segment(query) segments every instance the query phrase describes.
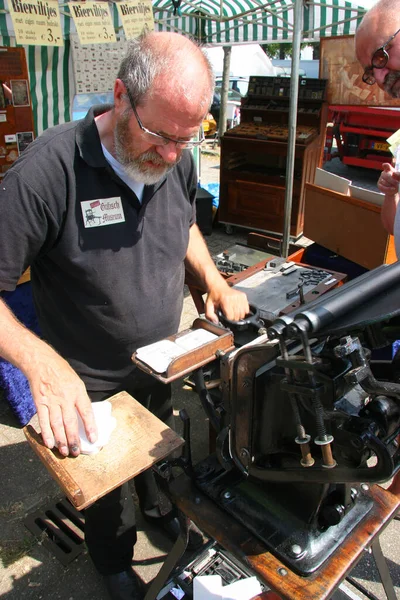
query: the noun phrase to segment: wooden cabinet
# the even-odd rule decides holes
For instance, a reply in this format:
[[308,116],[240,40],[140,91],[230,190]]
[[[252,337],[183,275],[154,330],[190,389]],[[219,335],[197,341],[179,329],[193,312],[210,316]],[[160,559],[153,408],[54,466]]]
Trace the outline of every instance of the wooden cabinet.
[[313,184],[307,184],[305,198],[305,219],[304,234],[322,246],[368,269],[372,269],[383,264],[390,264],[396,261],[394,238],[386,232],[381,222],[381,207]]
[[[283,234],[285,218],[284,212],[285,198],[290,79],[263,77],[251,77],[248,95],[242,101],[240,125],[226,132],[221,141],[221,159],[219,221],[226,224],[239,226],[268,233]],[[318,86],[319,99],[306,99],[304,94],[310,90],[304,84],[300,88],[304,96],[299,104],[298,125],[296,131],[296,140],[291,225],[290,233],[295,239],[302,234],[304,217],[304,187],[306,182],[314,182],[316,167],[320,166],[322,160],[326,114],[326,107],[321,101],[324,87],[319,80],[302,80]],[[284,95],[278,96],[283,89]],[[272,87],[268,88],[270,79]]]

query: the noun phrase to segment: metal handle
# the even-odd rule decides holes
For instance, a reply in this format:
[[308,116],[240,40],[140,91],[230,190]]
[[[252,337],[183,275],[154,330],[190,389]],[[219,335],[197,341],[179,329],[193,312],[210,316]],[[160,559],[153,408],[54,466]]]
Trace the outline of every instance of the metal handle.
[[234,321],[227,319],[221,311],[217,309],[216,313],[220,321],[224,326],[238,330],[246,329],[250,326],[260,327],[262,324],[260,320],[260,310],[254,305],[249,305],[250,311],[246,317],[238,321]]

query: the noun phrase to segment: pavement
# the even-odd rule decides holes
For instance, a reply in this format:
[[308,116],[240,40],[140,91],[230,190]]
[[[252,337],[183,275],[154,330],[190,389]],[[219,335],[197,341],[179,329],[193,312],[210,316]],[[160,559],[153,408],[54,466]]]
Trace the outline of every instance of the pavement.
[[[0,390],[0,549],[0,597],[5,600],[108,600],[108,596],[99,577],[92,565],[78,534],[74,547],[78,547],[79,555],[65,566],[60,561],[53,550],[48,548],[49,536],[45,533],[35,537],[24,524],[28,515],[35,523],[51,517],[51,511],[65,498],[42,464],[27,444],[22,430],[12,413]],[[133,566],[145,583],[150,582],[159,571],[172,544],[162,534],[143,522],[138,510],[138,542],[135,548]],[[208,425],[196,394],[181,381],[174,384],[174,406],[176,413],[182,408],[186,408],[192,420],[193,459],[195,463],[207,455],[208,441]],[[397,595],[400,599],[400,523],[393,520],[381,536],[381,543],[395,587]],[[351,575],[364,586],[380,600],[386,598],[370,553],[366,553]],[[247,231],[235,229],[232,235],[228,235],[222,227],[215,226],[211,235],[205,238],[212,255],[216,255],[235,243],[246,243]],[[202,182],[218,181],[219,158],[218,153],[202,160]],[[198,315],[190,295],[186,289],[180,329],[187,329]],[[71,551],[67,547],[61,550],[66,561]],[[358,598],[364,597],[353,589]]]

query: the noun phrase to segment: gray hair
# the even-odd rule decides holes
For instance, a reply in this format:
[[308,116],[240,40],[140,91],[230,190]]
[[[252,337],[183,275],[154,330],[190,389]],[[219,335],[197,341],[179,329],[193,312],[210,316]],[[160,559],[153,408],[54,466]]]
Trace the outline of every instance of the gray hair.
[[[127,52],[120,65],[117,76],[129,88],[134,104],[140,104],[151,88],[155,79],[163,73],[174,73],[176,66],[176,56],[170,52],[163,52],[155,45],[149,42],[153,32],[145,32],[139,37],[130,41]],[[215,80],[211,64],[208,58],[196,40],[185,38],[192,43],[193,53],[200,53],[204,63],[204,67],[209,76],[210,84],[210,105],[211,103]],[[191,60],[189,55],[186,60]]]

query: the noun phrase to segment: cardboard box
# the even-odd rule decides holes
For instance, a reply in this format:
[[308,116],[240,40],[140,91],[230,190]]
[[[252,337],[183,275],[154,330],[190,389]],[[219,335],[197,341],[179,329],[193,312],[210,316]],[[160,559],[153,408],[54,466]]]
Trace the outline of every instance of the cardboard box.
[[368,269],[372,269],[382,264],[391,264],[397,260],[393,237],[388,234],[383,227],[380,216],[381,208],[374,204],[312,184],[306,183],[305,206],[304,235],[324,247]]

